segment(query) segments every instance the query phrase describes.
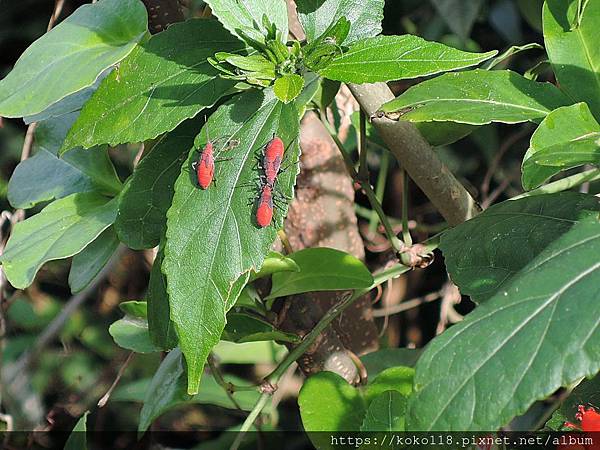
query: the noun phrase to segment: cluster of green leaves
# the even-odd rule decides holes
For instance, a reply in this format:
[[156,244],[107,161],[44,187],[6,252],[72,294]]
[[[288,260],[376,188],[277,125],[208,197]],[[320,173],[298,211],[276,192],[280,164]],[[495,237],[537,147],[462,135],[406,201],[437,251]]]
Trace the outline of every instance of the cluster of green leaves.
[[[477,217],[442,234],[440,246],[453,281],[479,305],[473,313],[431,342],[417,363],[413,393],[409,400],[406,421],[408,428],[418,430],[496,430],[527,410],[536,400],[545,398],[562,386],[570,386],[600,371],[599,295],[600,277],[600,230],[598,198],[592,195],[567,192],[540,195],[542,190],[493,206]],[[545,46],[559,86],[539,82],[507,70],[475,70],[443,75],[417,84],[381,108],[388,116],[417,123],[442,122],[451,126],[478,126],[493,122],[510,124],[529,121],[538,124],[522,163],[522,183],[526,191],[540,187],[552,177],[574,167],[600,165],[600,112],[597,107],[600,96],[600,55],[596,44],[600,38],[600,4],[596,2],[545,0],[542,16]]]
[[[496,53],[468,53],[413,36],[380,36],[383,0],[298,2],[299,16],[307,35],[306,42],[288,41],[286,2],[212,0],[207,2],[217,19],[194,19],[173,25],[153,37],[147,33],[147,13],[139,0],[103,0],[81,8],[32,45],[0,86],[0,115],[38,121],[36,156],[20,164],[11,180],[10,197],[13,206],[30,208],[48,201],[53,202],[15,228],[2,259],[7,277],[16,288],[28,287],[41,266],[48,261],[74,256],[70,279],[73,291],[83,289],[106,263],[120,242],[133,249],[159,248],[149,285],[144,316],[130,312],[110,329],[120,345],[142,352],[180,348],[185,358],[189,394],[197,394],[207,355],[222,338],[248,342],[259,338],[293,341],[298,338],[278,331],[264,317],[273,298],[311,290],[367,288],[374,280],[362,264],[348,255],[322,248],[318,256],[303,252],[291,256],[297,276],[286,265],[274,266],[273,289],[263,305],[250,297],[250,314],[234,307],[252,288],[243,289],[261,268],[285,216],[285,208],[277,212],[273,226],[261,229],[254,223],[252,203],[259,174],[254,161],[273,134],[283,138],[291,167],[278,176],[277,191],[291,199],[297,173],[299,120],[307,106],[332,99],[339,84],[331,81],[362,82],[411,78],[477,65]],[[218,182],[206,190],[198,189],[189,170],[209,137],[235,142],[215,171]],[[105,146],[147,141],[143,157],[124,186],[115,174]],[[214,107],[206,123],[193,118]],[[319,261],[320,273],[306,263]]]
[[[492,122],[515,123],[529,121],[540,123],[523,162],[523,186],[531,190],[565,169],[600,162],[598,48],[599,3],[547,0],[544,7],[544,29],[547,52],[561,86],[538,82],[506,70],[492,70],[504,57],[529,46],[513,49],[493,59],[497,52],[470,53],[412,36],[381,36],[384,0],[296,0],[306,42],[289,41],[285,0],[207,0],[216,19],[191,19],[150,37],[146,11],[140,0],[101,0],[82,7],[33,44],[0,85],[0,115],[38,121],[36,155],[18,166],[8,190],[14,207],[29,208],[51,202],[16,227],[1,258],[8,280],[17,288],[27,288],[44,262],[74,256],[69,281],[74,292],[89,284],[120,243],[134,249],[158,248],[145,301],[123,304],[125,316],[109,330],[118,344],[139,353],[171,350],[152,382],[141,414],[140,431],[173,405],[199,400],[210,378],[202,377],[206,360],[220,341],[255,343],[266,341],[298,342],[299,337],[278,330],[266,319],[273,298],[315,290],[364,289],[373,285],[373,277],[359,260],[333,249],[308,249],[285,257],[269,253],[287,209],[277,211],[273,227],[256,227],[252,206],[260,173],[255,161],[273,134],[283,138],[291,167],[278,176],[277,191],[291,199],[297,173],[299,121],[306,108],[327,106],[341,82],[360,83],[416,78],[475,66],[487,60],[485,69],[449,73],[421,82],[382,108],[389,116],[418,123],[443,122],[446,136],[436,137],[439,142],[467,134],[474,127]],[[441,245],[453,280],[481,305],[460,324],[435,339],[417,363],[414,378],[384,377],[385,371],[361,392],[329,374],[318,375],[305,384],[300,401],[306,429],[423,430],[495,429],[559,387],[596,373],[600,367],[597,292],[600,274],[597,257],[600,240],[597,198],[566,193],[525,198],[496,205],[475,219],[444,234]],[[209,138],[235,142],[215,171],[218,182],[205,191],[198,188],[190,168]],[[146,141],[144,156],[123,185],[115,174],[106,146]],[[323,389],[339,410],[329,421],[318,408]],[[259,298],[251,282],[272,275],[272,290],[266,298]]]

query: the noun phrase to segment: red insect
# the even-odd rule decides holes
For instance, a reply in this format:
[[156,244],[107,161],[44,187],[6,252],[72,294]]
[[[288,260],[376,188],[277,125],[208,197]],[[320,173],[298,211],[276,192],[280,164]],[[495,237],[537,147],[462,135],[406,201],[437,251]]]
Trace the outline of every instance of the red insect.
[[578,412],[574,417],[579,421],[581,425],[574,424],[569,422],[565,422],[564,426],[572,428],[579,429],[586,432],[596,431],[600,431],[600,414],[592,407],[587,408],[582,405],[578,405]]
[[279,173],[285,148],[283,141],[278,137],[274,137],[265,147],[263,158],[263,165],[266,181],[267,184],[274,186],[277,177]]
[[273,186],[265,182],[261,188],[260,196],[258,202],[256,213],[256,221],[259,227],[264,228],[270,225],[273,217],[273,209],[274,205],[273,200]]
[[205,190],[210,186],[213,180],[214,176],[215,159],[213,153],[213,144],[209,139],[200,155],[200,159],[192,166],[196,172],[198,183],[201,189]]

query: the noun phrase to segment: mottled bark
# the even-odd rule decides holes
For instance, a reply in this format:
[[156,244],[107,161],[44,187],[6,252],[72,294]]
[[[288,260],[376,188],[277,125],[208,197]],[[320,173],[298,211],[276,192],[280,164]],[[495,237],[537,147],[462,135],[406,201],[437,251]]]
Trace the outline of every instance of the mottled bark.
[[[285,230],[293,250],[311,247],[331,247],[348,252],[364,260],[364,246],[358,231],[356,216],[354,212],[354,194],[353,183],[346,170],[338,150],[324,127],[314,114],[310,113],[304,118],[301,129],[301,170],[297,183],[295,199],[291,204],[285,226]],[[317,340],[297,363],[306,376],[325,369],[338,373],[350,382],[358,380],[358,370],[348,351],[358,355],[377,349],[378,343],[377,331],[372,316],[369,296],[364,296],[343,313]],[[284,330],[304,335],[314,327],[328,309],[344,297],[346,291],[317,292],[287,297],[281,308],[278,325]]]

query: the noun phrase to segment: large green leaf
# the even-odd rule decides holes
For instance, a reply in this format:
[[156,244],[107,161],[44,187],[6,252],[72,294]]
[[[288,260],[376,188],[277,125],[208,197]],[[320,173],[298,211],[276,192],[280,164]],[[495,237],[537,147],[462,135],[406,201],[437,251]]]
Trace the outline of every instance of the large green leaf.
[[79,292],[89,285],[100,271],[108,262],[116,250],[119,244],[119,240],[112,226],[104,231],[92,242],[73,258],[69,274],[68,283],[73,293]]
[[571,192],[535,196],[516,200],[509,200],[493,206],[474,218],[444,233],[441,238],[440,247],[444,255],[447,268],[454,283],[458,285],[462,293],[470,296],[477,302],[484,301],[509,284],[514,276],[527,264],[556,239],[584,218],[598,214],[600,207],[599,200],[592,196]]
[[[340,431],[356,431],[360,429],[365,413],[366,404],[359,390],[350,385],[345,379],[332,372],[323,371],[311,376],[304,382],[298,398],[298,402],[304,428],[307,432],[327,431],[331,432]],[[314,433],[317,438],[318,433]]]
[[541,123],[532,136],[530,146],[524,158],[522,168],[522,182],[525,189],[532,189],[541,185],[550,177],[564,170],[586,164],[600,165],[600,126],[591,113],[587,104],[579,103],[574,105],[559,108],[551,112]]
[[151,341],[158,347],[164,350],[169,350],[173,348],[177,345],[177,338],[173,324],[170,318],[170,309],[165,277],[161,270],[164,254],[163,249],[160,249],[157,254],[151,271],[147,294],[147,306],[149,330]]
[[264,27],[263,17],[266,17],[270,22],[275,24],[277,28],[281,33],[281,40],[286,43],[288,36],[288,21],[287,8],[285,0],[206,0],[206,2],[211,8],[212,12],[224,26],[228,30],[236,36],[239,30],[243,31],[246,29],[256,29],[265,32]]
[[466,52],[435,42],[430,42],[414,35],[404,35],[400,36],[380,36],[363,39],[350,46],[349,50],[335,58],[323,69],[318,72],[326,78],[351,83],[370,83],[421,77],[447,71],[455,70],[476,65],[496,55],[498,51],[493,51],[485,53],[474,53]]
[[360,432],[380,432],[405,431],[405,418],[407,401],[406,397],[394,390],[389,390],[380,394],[370,403],[360,428]]
[[327,248],[307,248],[291,254],[287,256],[294,261],[301,270],[297,272],[286,271],[273,274],[271,292],[267,298],[276,298],[306,292],[365,288],[371,286],[373,282],[373,277],[367,268],[360,260],[349,254],[335,249]]
[[77,118],[77,113],[71,113],[39,123],[35,132],[36,154],[18,164],[11,177],[8,187],[8,200],[14,208],[29,208],[41,202],[62,198],[72,193],[94,191],[113,195],[119,192],[122,186],[108,155],[106,148],[96,148],[89,150],[77,148],[60,158],[56,155],[64,140],[69,128]]
[[93,84],[101,73],[127,56],[147,33],[147,14],[143,3],[138,0],[101,0],[95,4],[82,6],[66,19],[31,45],[18,60],[13,70],[0,83],[0,116],[9,117],[22,117],[39,113],[65,97]]
[[577,224],[541,253],[514,278],[510,286],[501,290],[462,321],[434,339],[420,358],[416,366],[415,391],[409,400],[407,428],[411,430],[436,430],[455,431],[496,430],[527,410],[536,400],[545,398],[562,386],[570,385],[582,377],[594,375],[600,368],[600,263],[600,223],[595,216]]
[[306,34],[307,41],[311,42],[321,36],[331,25],[336,23],[342,17],[346,17],[351,23],[350,33],[345,40],[344,44],[349,44],[361,39],[378,35],[382,30],[381,25],[385,0],[297,0],[296,2],[299,18]]
[[490,71],[477,69],[470,71],[444,74],[433,79],[425,81],[409,89],[394,100],[383,105],[381,110],[388,113],[395,112],[399,113],[401,119],[415,122],[432,121],[449,121],[477,125],[484,125],[492,122],[515,123],[527,121],[540,121],[552,110],[570,103],[569,99],[554,86],[548,83],[540,83],[529,80],[514,72],[506,70]]
[[70,257],[80,252],[114,222],[116,214],[116,199],[109,202],[107,198],[95,193],[77,193],[55,201],[46,207],[39,213],[16,225],[3,254],[0,258],[7,278],[14,287],[22,289],[30,285],[41,266],[48,261]]
[[107,143],[113,145],[150,139],[173,129],[184,120],[195,116],[203,109],[211,106],[233,87],[234,81],[218,78],[216,70],[205,60],[218,51],[237,51],[243,46],[215,20],[190,20],[183,23],[174,24],[137,48],[105,79],[89,101],[85,105],[78,119],[68,135],[61,152],[79,145],[86,147]]
[[[190,393],[196,393],[206,358],[211,348],[218,342],[225,325],[225,313],[235,302],[249,275],[249,270],[258,270],[276,236],[276,229],[282,225],[285,209],[276,211],[274,225],[260,229],[254,221],[255,207],[248,205],[258,196],[255,187],[258,177],[256,157],[260,155],[264,146],[275,134],[282,138],[287,148],[287,161],[296,163],[298,156],[298,116],[293,102],[286,105],[278,101],[271,89],[261,91],[253,90],[236,97],[218,109],[211,117],[199,136],[196,147],[201,148],[209,135],[213,139],[223,137],[237,144],[227,152],[228,160],[217,163],[215,176],[219,182],[205,190],[198,189],[189,168],[199,156],[193,149],[175,185],[175,193],[172,205],[167,214],[167,231],[163,269],[166,276],[172,319],[175,324],[181,348],[186,358]],[[278,176],[277,192],[291,198],[298,165],[293,165]]]
[[[182,124],[174,130],[160,137],[149,149],[135,169],[133,175],[128,181],[119,198],[119,209],[115,225],[120,240],[132,249],[141,249],[152,248],[158,245],[166,229],[166,213],[172,202],[175,181],[181,170],[181,167],[193,145],[194,138],[200,127],[200,121],[191,120]],[[71,152],[67,152],[65,156],[69,156]]]
[[[183,357],[178,348],[168,354],[155,374],[146,392],[143,408],[140,413],[140,419],[138,429],[141,433],[146,430],[154,420],[167,411],[185,404],[212,404],[231,409],[237,409],[227,394],[224,388],[218,384],[212,376],[204,376],[200,388],[200,393],[194,396],[187,394],[186,389],[187,385]],[[232,394],[234,398],[242,410],[251,410],[260,394],[256,391],[240,391]],[[226,381],[241,385],[245,382],[234,377],[226,376]]]
[[[561,88],[575,101],[587,102],[595,117],[600,121],[600,47],[598,43],[600,39],[600,5],[599,1],[561,0],[546,0],[543,9],[543,28],[546,47],[548,54]],[[582,14],[578,14],[578,8],[581,4],[583,10]]]

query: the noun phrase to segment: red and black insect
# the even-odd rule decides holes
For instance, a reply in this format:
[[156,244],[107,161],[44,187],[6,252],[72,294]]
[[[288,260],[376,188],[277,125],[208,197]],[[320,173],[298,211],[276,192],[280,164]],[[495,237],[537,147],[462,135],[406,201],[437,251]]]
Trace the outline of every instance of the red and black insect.
[[283,159],[285,147],[282,139],[278,137],[274,137],[265,147],[263,158],[263,166],[266,183],[273,187],[280,171],[281,165]]
[[198,184],[201,189],[205,190],[212,184],[214,177],[215,160],[213,152],[214,148],[214,144],[209,139],[201,153],[199,160],[193,163],[192,167],[196,172]]
[[[196,173],[197,182],[201,189],[206,190],[214,182],[215,162],[229,160],[232,158],[215,158],[214,151],[214,145],[219,139],[212,141],[207,137],[207,142],[201,152],[199,160],[192,163],[192,168]],[[230,140],[225,147],[226,149],[234,147],[240,143],[236,140]]]
[[273,218],[273,210],[274,206],[273,195],[273,186],[267,183],[264,183],[261,188],[256,211],[256,220],[257,224],[260,228],[264,228],[270,225]]

